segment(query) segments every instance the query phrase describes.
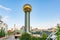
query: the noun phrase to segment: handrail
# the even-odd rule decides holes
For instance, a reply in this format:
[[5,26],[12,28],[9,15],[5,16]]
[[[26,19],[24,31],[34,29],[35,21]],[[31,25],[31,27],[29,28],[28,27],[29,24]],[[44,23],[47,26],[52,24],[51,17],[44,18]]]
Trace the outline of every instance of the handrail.
[[51,36],[52,35],[56,34],[58,32],[57,30],[54,34],[53,31],[47,38],[46,40],[48,40]]

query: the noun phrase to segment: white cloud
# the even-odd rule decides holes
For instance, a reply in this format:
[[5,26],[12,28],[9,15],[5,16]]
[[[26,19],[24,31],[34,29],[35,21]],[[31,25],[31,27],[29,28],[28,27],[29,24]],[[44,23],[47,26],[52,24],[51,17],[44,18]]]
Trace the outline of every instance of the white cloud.
[[1,8],[7,11],[10,11],[13,10],[2,5],[0,5],[0,9]]
[[8,22],[8,16],[5,16],[5,18],[4,16],[2,20],[6,22],[7,20]]

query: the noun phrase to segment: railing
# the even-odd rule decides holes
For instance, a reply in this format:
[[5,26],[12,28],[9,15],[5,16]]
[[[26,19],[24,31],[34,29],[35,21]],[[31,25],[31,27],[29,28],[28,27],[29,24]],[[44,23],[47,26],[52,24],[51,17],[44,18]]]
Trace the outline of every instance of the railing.
[[[47,40],[53,35],[57,33],[58,32],[57,30],[54,34],[53,31],[47,38],[46,40]],[[56,38],[55,37],[55,39],[56,39]],[[53,40],[54,40],[54,39],[53,38]]]

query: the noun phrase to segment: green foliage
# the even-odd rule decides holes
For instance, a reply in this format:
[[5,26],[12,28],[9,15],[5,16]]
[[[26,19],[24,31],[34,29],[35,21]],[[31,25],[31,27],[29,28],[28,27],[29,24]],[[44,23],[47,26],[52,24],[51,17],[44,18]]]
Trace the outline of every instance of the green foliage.
[[40,38],[38,37],[31,37],[31,40],[40,40]]
[[4,37],[5,36],[5,32],[3,28],[1,28],[0,31],[0,37]]
[[20,40],[40,40],[40,37],[34,37],[27,33],[26,33],[22,34],[22,36],[20,38]]
[[42,38],[47,38],[49,36],[45,33],[43,33],[42,36]]
[[10,35],[13,33],[9,32],[6,34]]
[[27,33],[26,33],[22,34],[22,36],[20,38],[20,40],[31,40],[31,35]]
[[60,36],[55,37],[58,39],[56,40],[60,40]]
[[7,32],[8,35],[13,35],[15,33],[13,32]]
[[57,26],[57,30],[58,32],[56,34],[57,38],[56,36],[57,40],[60,40],[60,26],[58,24]]
[[22,34],[22,36],[20,38],[20,40],[46,40],[47,35],[44,33],[42,38],[38,37],[34,37],[27,33],[26,33]]
[[59,36],[60,34],[60,32],[57,32],[56,35]]
[[46,38],[40,38],[40,40],[46,40]]

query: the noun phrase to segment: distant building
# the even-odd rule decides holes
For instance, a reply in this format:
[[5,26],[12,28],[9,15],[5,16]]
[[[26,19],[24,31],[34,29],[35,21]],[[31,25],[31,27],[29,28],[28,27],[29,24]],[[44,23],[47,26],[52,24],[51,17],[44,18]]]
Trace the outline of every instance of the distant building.
[[57,26],[60,26],[60,24],[57,24]]
[[48,31],[51,32],[56,32],[56,28],[49,28]]
[[[20,32],[23,33],[24,33],[25,29],[25,26],[23,26],[20,28]],[[32,31],[32,27],[30,25],[30,33]]]
[[42,33],[47,33],[45,34],[49,35],[53,32],[56,32],[56,28],[55,28],[43,29],[35,28],[31,30],[32,34],[37,34],[41,36],[42,36]]
[[21,34],[24,33],[24,29],[25,30],[23,25],[20,29],[20,32]]
[[1,17],[0,19],[0,30],[2,27],[5,31],[6,33],[8,29],[8,25],[1,20]]

